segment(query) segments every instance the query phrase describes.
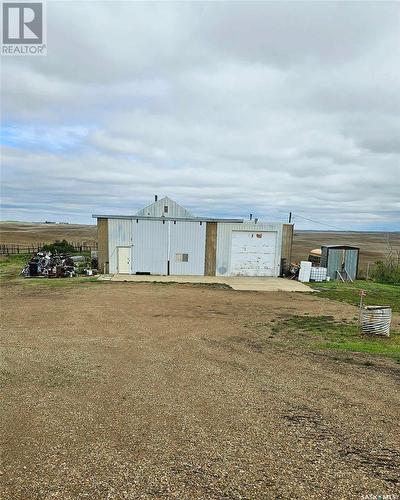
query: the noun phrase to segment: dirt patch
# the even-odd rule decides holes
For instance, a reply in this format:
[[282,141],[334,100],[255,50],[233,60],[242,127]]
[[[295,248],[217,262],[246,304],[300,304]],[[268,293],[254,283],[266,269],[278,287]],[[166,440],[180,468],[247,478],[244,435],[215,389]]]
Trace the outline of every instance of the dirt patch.
[[85,285],[69,289],[35,288],[16,285],[2,288],[1,421],[2,451],[1,498],[116,498],[358,498],[363,494],[398,494],[397,472],[400,448],[398,429],[398,366],[391,360],[372,358],[364,356],[346,354],[311,352],[307,346],[293,345],[273,335],[274,325],[284,317],[299,315],[330,316],[338,322],[356,316],[356,308],[307,294],[273,293],[245,293],[231,290],[175,285],[105,283],[99,286]]

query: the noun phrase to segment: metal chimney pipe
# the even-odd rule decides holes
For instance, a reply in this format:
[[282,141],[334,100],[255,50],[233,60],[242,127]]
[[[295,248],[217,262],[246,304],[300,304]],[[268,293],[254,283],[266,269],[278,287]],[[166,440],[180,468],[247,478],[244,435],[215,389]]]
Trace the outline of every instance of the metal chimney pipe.
[[251,221],[253,217],[253,215],[251,212],[249,215],[249,220]]
[[158,200],[158,195],[156,195],[154,197],[156,203]]

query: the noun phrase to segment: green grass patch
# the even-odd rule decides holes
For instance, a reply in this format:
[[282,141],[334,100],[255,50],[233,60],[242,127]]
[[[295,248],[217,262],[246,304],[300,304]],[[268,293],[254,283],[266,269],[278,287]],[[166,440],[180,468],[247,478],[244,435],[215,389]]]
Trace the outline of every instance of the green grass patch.
[[293,316],[283,319],[272,327],[272,334],[286,333],[293,335],[291,339],[297,342],[318,348],[324,348],[366,353],[373,355],[385,356],[394,358],[400,363],[400,336],[399,332],[391,332],[390,338],[362,335],[357,324],[349,322],[336,322],[332,316]]
[[6,281],[14,279],[18,277],[22,269],[30,258],[30,255],[26,254],[16,254],[18,255],[0,256],[0,281]]
[[364,305],[383,305],[390,306],[393,312],[400,312],[400,286],[373,282],[369,281],[358,280],[354,282],[344,282],[335,281],[320,283],[309,283],[312,288],[321,291],[320,296],[358,306],[360,302],[360,290],[365,290],[367,294],[364,300]]

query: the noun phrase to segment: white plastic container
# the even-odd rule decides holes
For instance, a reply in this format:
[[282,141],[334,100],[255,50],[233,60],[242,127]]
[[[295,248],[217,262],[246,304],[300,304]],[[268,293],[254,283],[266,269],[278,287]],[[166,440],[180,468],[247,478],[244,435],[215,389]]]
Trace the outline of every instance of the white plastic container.
[[300,267],[298,280],[302,282],[309,282],[310,280],[311,271],[312,263],[308,261],[301,261],[300,263]]

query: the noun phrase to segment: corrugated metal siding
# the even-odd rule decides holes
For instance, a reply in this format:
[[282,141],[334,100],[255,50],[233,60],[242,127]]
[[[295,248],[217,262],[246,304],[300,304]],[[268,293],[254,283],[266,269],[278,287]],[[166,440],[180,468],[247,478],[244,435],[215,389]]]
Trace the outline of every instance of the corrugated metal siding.
[[167,275],[168,247],[168,221],[140,220],[133,219],[130,223],[132,228],[133,238],[132,273],[141,272],[147,272],[153,274]]
[[[117,246],[131,246],[131,273],[148,272],[154,274],[167,274],[168,254],[170,258],[170,274],[191,275],[203,275],[205,267],[206,223],[183,221],[165,221],[133,219],[108,219],[108,239],[109,273],[117,273]],[[282,245],[282,224],[272,223],[249,223],[217,223],[217,243],[215,264],[217,276],[229,276],[231,271],[231,259],[232,231],[276,232],[276,244],[273,268],[273,276],[279,276]],[[176,253],[183,254],[188,254],[188,262],[177,261]],[[167,238],[170,231],[170,240]]]
[[327,276],[330,276],[331,279],[334,280],[338,278],[337,271],[340,271],[342,263],[344,250],[340,249],[328,248],[327,269]]
[[[170,221],[170,255],[170,275],[204,275],[205,248],[206,228],[206,223],[177,221],[176,223]],[[188,254],[188,262],[178,261],[176,254]]]
[[127,246],[131,247],[133,242],[132,239],[132,221],[127,219],[108,219],[108,244],[109,252],[108,250],[109,262],[109,273],[117,273],[117,266],[118,262],[117,247],[120,246]]
[[[138,211],[137,214],[138,216],[167,217],[178,217],[182,218],[189,217],[193,217],[190,211],[189,211],[168,197],[165,197]],[[168,207],[168,212],[164,212],[164,206]]]
[[346,250],[345,257],[345,267],[349,275],[352,280],[355,280],[357,276],[358,260],[358,250]]
[[229,276],[231,272],[231,257],[232,235],[232,231],[251,231],[256,232],[271,231],[277,233],[273,276],[279,276],[280,272],[280,264],[282,245],[282,224],[272,223],[260,223],[246,222],[242,224],[218,223],[217,226],[217,241],[216,264],[216,276]]

